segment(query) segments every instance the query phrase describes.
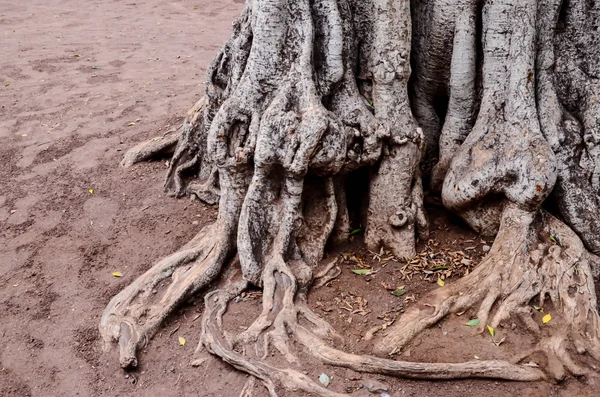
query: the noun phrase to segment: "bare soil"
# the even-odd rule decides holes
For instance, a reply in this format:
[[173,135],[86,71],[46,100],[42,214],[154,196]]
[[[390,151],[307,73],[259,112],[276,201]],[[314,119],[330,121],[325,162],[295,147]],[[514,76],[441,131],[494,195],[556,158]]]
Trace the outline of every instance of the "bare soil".
[[[191,200],[166,198],[162,188],[165,162],[144,163],[126,171],[118,166],[124,151],[136,143],[164,133],[178,125],[183,114],[202,95],[204,71],[217,49],[228,37],[232,21],[240,11],[243,0],[121,1],[29,0],[25,1],[5,0],[0,3],[0,271],[0,396],[237,396],[248,378],[216,359],[197,369],[189,365],[201,331],[197,317],[203,311],[201,298],[174,314],[141,354],[141,368],[125,374],[118,366],[117,351],[102,352],[97,327],[100,316],[109,299],[162,257],[179,248],[215,217],[216,209]],[[367,330],[390,321],[431,288],[440,288],[436,282],[440,275],[449,282],[467,267],[435,270],[431,275],[405,263],[380,260],[362,248],[359,234],[345,246],[331,252],[330,257],[339,256],[343,274],[309,296],[312,309],[329,320],[345,337],[345,350],[368,353],[371,343],[363,339]],[[342,369],[313,365],[302,369],[316,380],[321,372],[332,377],[331,389],[359,396],[369,396],[361,383],[372,378],[388,385],[391,396],[596,396],[598,388],[573,378],[559,384],[541,383],[526,384],[480,380],[429,382],[366,376]],[[506,358],[536,343],[518,324],[504,324],[494,341],[506,340],[498,347],[488,334],[475,334],[465,325],[469,312],[429,329],[400,358],[405,360],[457,362],[474,359]],[[476,264],[486,243],[435,206],[431,208],[434,241],[421,243],[420,249],[429,262],[461,252]],[[232,305],[226,319],[235,327],[250,324],[260,309],[260,291],[254,291]],[[362,266],[378,271],[366,277],[351,272]],[[409,291],[399,298],[390,292],[399,286]],[[266,395],[264,389],[257,387],[254,396]],[[178,343],[179,336],[186,338],[185,347]]]

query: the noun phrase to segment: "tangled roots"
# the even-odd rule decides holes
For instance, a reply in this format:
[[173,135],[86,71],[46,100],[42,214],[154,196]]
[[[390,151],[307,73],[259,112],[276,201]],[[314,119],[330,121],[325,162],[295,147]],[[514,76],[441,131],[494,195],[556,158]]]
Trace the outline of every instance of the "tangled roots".
[[[161,155],[172,155],[164,187],[173,196],[192,194],[208,204],[219,204],[218,218],[178,252],[162,260],[110,301],[99,326],[107,346],[119,343],[122,368],[137,366],[137,354],[179,304],[218,282],[225,266],[239,266],[242,276],[206,293],[202,335],[197,354],[208,351],[262,382],[273,397],[282,389],[296,389],[323,396],[341,395],[315,383],[294,368],[306,353],[325,363],[358,371],[424,379],[483,377],[524,381],[546,379],[545,371],[518,363],[539,350],[547,355],[546,371],[557,380],[567,374],[591,375],[600,356],[597,304],[592,275],[598,259],[586,249],[598,252],[599,222],[585,220],[584,211],[598,212],[598,173],[594,166],[595,146],[590,142],[597,114],[598,85],[588,76],[557,79],[555,69],[574,70],[553,54],[556,47],[581,60],[586,57],[568,43],[582,38],[574,24],[579,9],[556,0],[507,0],[479,2],[474,0],[417,2],[377,0],[248,0],[230,38],[209,67],[205,97],[192,107],[179,133],[154,139],[130,150],[123,161],[124,167]],[[333,347],[341,338],[333,327],[307,307],[307,292],[340,273],[333,262],[322,272],[315,271],[328,243],[346,240],[352,220],[365,226],[365,244],[374,250],[386,245],[401,259],[414,256],[416,239],[428,237],[420,163],[427,164],[440,154],[431,176],[432,192],[442,193],[443,204],[483,235],[497,235],[490,253],[472,273],[435,291],[401,317],[376,344],[378,356],[349,354]],[[385,356],[399,352],[419,333],[447,316],[474,309],[482,326],[495,327],[515,315],[541,340],[536,349],[512,361],[478,361],[455,364],[402,362]],[[222,320],[230,301],[251,285],[263,289],[262,312],[248,328],[237,334],[230,333]],[[359,168],[369,168],[368,204],[357,219],[351,219],[345,187]],[[531,318],[531,299],[541,305],[549,298],[553,306],[553,321],[541,327]],[[541,208],[549,195],[555,199],[566,224]],[[585,97],[586,111],[580,116],[566,108]],[[279,368],[268,361],[276,353],[290,363],[290,368]],[[582,26],[595,26],[596,3]],[[556,31],[559,15],[567,14],[561,34]],[[572,85],[581,83],[587,88],[573,93]],[[252,379],[241,394],[251,394]]]

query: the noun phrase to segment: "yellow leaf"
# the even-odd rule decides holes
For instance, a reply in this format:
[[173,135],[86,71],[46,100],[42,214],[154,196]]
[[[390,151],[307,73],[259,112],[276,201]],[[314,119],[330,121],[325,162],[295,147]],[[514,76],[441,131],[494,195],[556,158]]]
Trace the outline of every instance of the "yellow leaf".
[[92,194],[94,193],[94,189],[89,189],[89,193]]
[[495,329],[492,327],[488,325],[487,324],[487,328],[491,336],[494,337],[495,335]]
[[185,346],[186,342],[186,339],[183,337],[179,336],[178,339],[179,343],[181,346]]
[[114,272],[112,272],[112,276],[115,277],[122,277],[122,274],[120,272],[116,271]]
[[445,286],[445,282],[440,278],[438,278],[437,283],[440,287],[444,287]]
[[552,319],[552,318],[550,314],[546,314],[542,319],[543,324],[545,324],[551,321]]

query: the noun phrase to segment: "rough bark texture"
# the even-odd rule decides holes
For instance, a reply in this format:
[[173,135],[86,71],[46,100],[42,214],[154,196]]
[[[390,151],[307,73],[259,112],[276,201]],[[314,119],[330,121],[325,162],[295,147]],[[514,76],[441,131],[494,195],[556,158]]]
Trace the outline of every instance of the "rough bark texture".
[[[137,366],[137,353],[176,306],[217,280],[224,266],[239,266],[242,276],[207,294],[199,355],[204,349],[262,381],[272,397],[286,387],[326,396],[338,396],[291,369],[273,367],[264,359],[273,350],[295,364],[299,348],[328,364],[364,371],[418,378],[488,377],[518,380],[561,379],[567,374],[592,375],[600,358],[599,316],[592,275],[598,270],[600,247],[600,49],[600,4],[583,0],[413,0],[249,0],[228,43],[219,51],[208,73],[206,96],[193,107],[176,137],[158,137],[131,150],[124,159],[125,167],[164,153],[173,153],[164,187],[175,196],[191,194],[210,204],[219,203],[218,219],[178,252],[162,260],[109,302],[99,327],[107,345],[119,341],[122,367]],[[341,337],[305,304],[310,285],[335,276],[335,262],[313,276],[328,241],[342,241],[350,230],[345,180],[361,167],[369,170],[368,203],[364,211],[365,241],[370,249],[390,248],[397,257],[412,258],[417,237],[427,237],[428,225],[423,203],[422,164],[432,164],[430,192],[441,194],[444,206],[462,217],[471,227],[485,235],[497,235],[493,246],[483,263],[463,279],[424,298],[425,306],[416,306],[400,318],[376,344],[376,356],[359,356],[336,350],[325,341]],[[549,356],[544,371],[518,364],[526,355],[511,363],[494,361],[457,364],[407,363],[380,356],[397,353],[417,334],[449,314],[476,308],[483,327],[517,316],[536,334],[540,331],[531,318],[530,300],[551,298],[562,325],[558,334],[540,340],[539,349]],[[221,320],[229,301],[250,285],[263,287],[263,312],[249,328],[236,335],[229,333]]]

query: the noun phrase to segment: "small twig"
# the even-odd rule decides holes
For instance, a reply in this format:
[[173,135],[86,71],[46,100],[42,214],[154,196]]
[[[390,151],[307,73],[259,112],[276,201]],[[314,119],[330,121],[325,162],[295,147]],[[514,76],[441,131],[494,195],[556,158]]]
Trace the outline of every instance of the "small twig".
[[176,332],[177,332],[178,329],[179,331],[180,325],[176,325],[178,326],[170,332],[169,336],[171,336]]
[[178,376],[178,377],[175,383],[175,387],[177,385],[181,377],[181,372]]

